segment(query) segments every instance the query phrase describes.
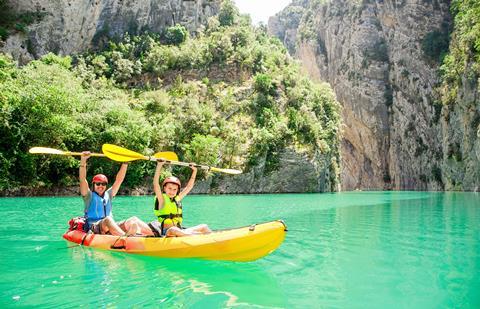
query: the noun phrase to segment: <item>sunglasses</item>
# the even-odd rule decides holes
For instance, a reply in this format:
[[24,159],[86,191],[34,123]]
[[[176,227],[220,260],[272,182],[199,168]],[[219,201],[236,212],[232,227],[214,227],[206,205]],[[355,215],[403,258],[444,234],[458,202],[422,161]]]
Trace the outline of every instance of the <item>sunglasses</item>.
[[108,184],[104,182],[100,182],[102,183],[94,183],[95,185],[100,186],[105,186]]

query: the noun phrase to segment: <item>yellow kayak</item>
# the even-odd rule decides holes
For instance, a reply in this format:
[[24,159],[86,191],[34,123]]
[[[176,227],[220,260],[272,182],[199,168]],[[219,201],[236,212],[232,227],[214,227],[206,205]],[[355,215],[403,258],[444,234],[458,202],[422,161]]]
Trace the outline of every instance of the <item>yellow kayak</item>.
[[197,258],[213,260],[244,261],[252,261],[260,258],[274,251],[284,240],[287,228],[283,221],[277,220],[233,229],[213,231],[211,234],[196,235],[181,237],[167,237],[122,236],[102,235],[87,233],[78,230],[68,231],[62,236],[68,241],[90,247],[100,249],[167,258]]

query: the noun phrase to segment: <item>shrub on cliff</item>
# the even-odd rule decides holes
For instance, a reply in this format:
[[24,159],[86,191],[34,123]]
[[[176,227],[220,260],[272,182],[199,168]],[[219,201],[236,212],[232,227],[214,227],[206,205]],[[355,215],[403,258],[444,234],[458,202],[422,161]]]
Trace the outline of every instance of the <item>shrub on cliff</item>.
[[422,49],[427,58],[428,59],[436,63],[440,63],[445,55],[448,51],[449,42],[449,38],[448,29],[444,29],[443,31],[437,30],[428,33],[425,37],[422,42]]
[[186,28],[180,25],[176,25],[171,27],[167,28],[165,35],[165,37],[167,44],[178,45],[183,44],[181,43],[185,42],[188,37],[188,32]]
[[239,11],[231,0],[224,0],[221,5],[220,11],[219,12],[218,19],[219,21],[221,26],[230,26],[234,25],[237,20],[239,16]]

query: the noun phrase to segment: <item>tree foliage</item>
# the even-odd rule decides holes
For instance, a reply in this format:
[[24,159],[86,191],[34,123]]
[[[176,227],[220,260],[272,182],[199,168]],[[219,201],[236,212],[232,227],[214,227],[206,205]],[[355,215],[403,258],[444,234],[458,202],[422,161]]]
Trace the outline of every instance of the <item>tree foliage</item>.
[[188,37],[188,32],[186,28],[181,25],[178,25],[167,28],[165,35],[166,40],[167,44],[178,45],[183,44],[181,43],[185,42]]
[[221,26],[230,26],[234,25],[237,20],[239,16],[239,11],[231,0],[224,0],[221,5],[218,17],[219,22]]
[[457,100],[458,89],[460,88],[464,80],[468,81],[473,84],[478,84],[478,79],[480,76],[480,2],[473,0],[467,0],[463,1],[457,0],[453,0],[451,6],[452,14],[454,17],[454,27],[448,55],[445,56],[441,69],[443,78],[442,93],[442,101],[446,104],[451,104]]

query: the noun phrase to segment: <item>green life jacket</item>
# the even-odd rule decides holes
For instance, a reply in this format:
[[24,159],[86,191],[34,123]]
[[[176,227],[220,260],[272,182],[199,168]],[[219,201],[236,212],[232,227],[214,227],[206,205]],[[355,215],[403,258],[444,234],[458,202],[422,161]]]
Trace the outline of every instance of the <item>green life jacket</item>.
[[160,210],[158,200],[155,196],[155,202],[154,213],[157,217],[159,222],[161,223],[162,229],[165,224],[169,224],[180,227],[183,220],[182,215],[182,207],[181,203],[178,199],[178,196],[174,196],[173,201],[167,194],[163,193],[162,196],[163,196],[164,204]]

